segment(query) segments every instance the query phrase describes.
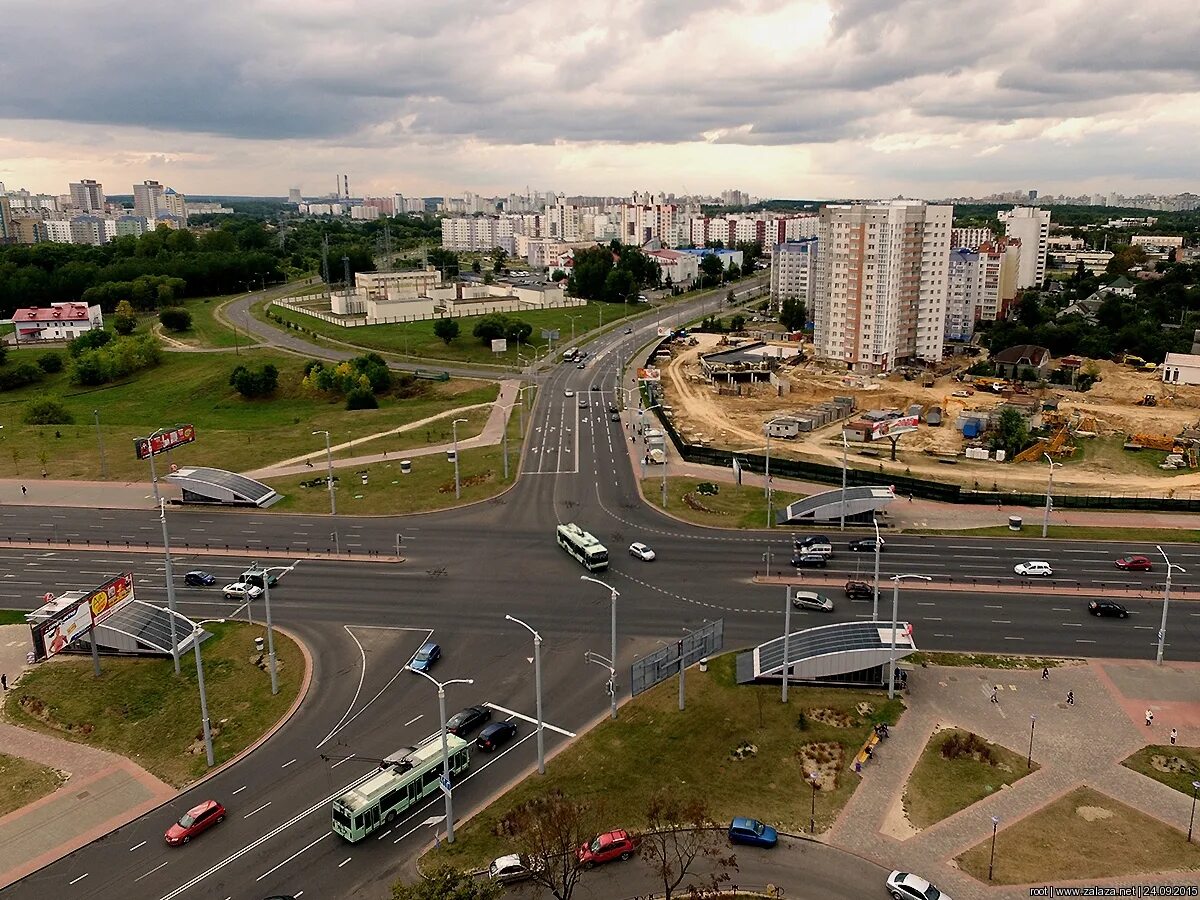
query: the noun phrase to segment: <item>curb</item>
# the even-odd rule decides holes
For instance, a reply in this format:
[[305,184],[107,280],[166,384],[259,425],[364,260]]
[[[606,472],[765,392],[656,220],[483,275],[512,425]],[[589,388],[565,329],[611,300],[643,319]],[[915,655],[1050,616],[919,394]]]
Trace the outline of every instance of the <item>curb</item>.
[[[976,579],[969,582],[963,580],[959,583],[950,580],[945,582],[931,581],[921,586],[920,590],[950,593],[985,593],[989,595],[1009,593],[1026,594],[1032,592],[1057,595],[1086,597],[1097,596],[1120,596],[1133,599],[1161,600],[1162,592],[1159,586],[1143,588],[1123,588],[1101,582],[1089,588],[1077,582],[1072,586],[1048,582],[1043,585],[1036,582],[981,584]],[[787,586],[812,586],[839,587],[852,578],[833,578],[826,576],[818,576],[811,579],[783,576],[770,576],[755,574],[751,583],[762,585]],[[1180,589],[1171,593],[1171,601],[1200,600],[1200,591]],[[881,599],[890,591],[881,583],[880,590]]]

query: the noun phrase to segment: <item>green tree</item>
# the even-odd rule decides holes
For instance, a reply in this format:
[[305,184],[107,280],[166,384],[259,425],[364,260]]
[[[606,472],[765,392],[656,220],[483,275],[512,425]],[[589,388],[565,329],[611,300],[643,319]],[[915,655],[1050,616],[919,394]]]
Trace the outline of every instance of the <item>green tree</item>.
[[482,266],[479,259],[475,259],[472,263],[471,269],[474,274],[481,274],[482,270]]
[[613,250],[608,247],[596,247],[575,251],[572,271],[568,279],[567,290],[572,296],[593,300],[601,300],[605,295],[606,279],[614,267]]
[[392,887],[392,900],[498,900],[504,893],[505,889],[503,885],[497,882],[472,877],[468,874],[443,865],[421,880],[408,885],[398,881]]
[[1007,407],[1002,410],[990,435],[990,442],[993,450],[1002,449],[1006,452],[1006,456],[1010,460],[1022,450],[1029,441],[1029,433],[1027,421],[1020,411],[1012,407]]
[[476,324],[472,333],[477,338],[485,345],[490,345],[490,341],[504,337],[508,323],[507,317],[498,313],[483,315]]
[[43,395],[33,400],[26,405],[21,419],[25,424],[36,425],[51,425],[74,424],[74,419],[60,398],[55,396]]
[[458,321],[451,318],[443,318],[436,321],[433,326],[433,333],[447,345],[453,342],[459,336],[460,328]]
[[47,352],[39,356],[37,360],[38,367],[45,373],[50,374],[60,372],[63,368],[64,364],[60,354],[53,352]]
[[71,356],[76,357],[87,350],[93,350],[102,347],[113,340],[113,336],[108,332],[101,329],[93,329],[80,335],[69,342],[68,351]]
[[237,366],[230,375],[229,383],[245,398],[250,399],[269,396],[276,391],[278,380],[278,369],[272,364],[267,363],[255,371],[243,365]]
[[495,257],[493,265],[493,272],[497,274],[501,273],[504,269],[507,258],[507,252],[500,248],[496,248],[495,253]]
[[1042,323],[1046,318],[1036,292],[1027,291],[1022,296],[1016,308],[1017,320],[1027,327],[1034,327]]
[[347,393],[345,409],[350,410],[377,409],[379,405],[375,395],[369,388],[357,387]]
[[137,317],[132,305],[128,300],[123,299],[117,305],[113,318],[113,327],[117,334],[124,336],[131,334],[135,330],[137,323]]
[[702,257],[699,267],[702,278],[702,283],[710,280],[715,284],[720,284],[725,272],[724,264],[720,256],[715,253],[710,253]]
[[428,254],[429,264],[442,272],[444,278],[448,279],[458,277],[460,265],[458,255],[452,251],[441,248],[433,248]]
[[7,357],[8,349],[7,344],[0,340],[0,366],[4,365]]
[[505,327],[505,336],[508,341],[518,344],[526,343],[531,334],[533,329],[531,325],[520,320],[509,320]]
[[780,320],[786,329],[793,332],[803,330],[807,323],[807,311],[805,302],[798,298],[789,298],[782,301],[780,313]]
[[741,314],[736,314],[730,318],[730,330],[734,332],[739,332],[744,330],[746,323],[746,317]]
[[181,332],[189,330],[192,326],[192,318],[190,313],[187,309],[179,307],[169,307],[159,311],[159,322],[168,329],[175,332]]

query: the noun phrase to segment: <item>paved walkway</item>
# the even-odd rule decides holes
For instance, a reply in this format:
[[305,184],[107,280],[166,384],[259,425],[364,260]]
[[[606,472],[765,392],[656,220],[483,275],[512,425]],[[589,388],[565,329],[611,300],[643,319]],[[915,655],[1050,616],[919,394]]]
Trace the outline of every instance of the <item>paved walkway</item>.
[[[1000,818],[1000,831],[1080,786],[1086,786],[1185,832],[1192,799],[1120,765],[1122,759],[1148,743],[1167,743],[1169,729],[1178,727],[1181,745],[1200,746],[1200,664],[1178,663],[1156,667],[1151,662],[1099,660],[1052,670],[1049,681],[1042,681],[1039,670],[1005,671],[934,667],[919,670],[910,677],[910,707],[863,772],[863,781],[826,837],[830,842],[882,864],[927,876],[958,900],[1029,897],[1029,888],[990,888],[957,869],[953,858],[991,837],[993,815]],[[1022,754],[1029,747],[1031,715],[1037,715],[1032,756],[1041,768],[1011,786],[916,834],[902,814],[901,800],[907,779],[930,735],[942,727],[962,727]],[[1141,873],[1156,883],[1197,885],[1197,873]],[[1133,884],[1148,880],[1132,875],[1086,883]],[[1143,726],[1145,708],[1156,711],[1153,729]],[[999,686],[1000,703],[989,702],[993,683]],[[1066,691],[1074,690],[1075,706],[1065,704]]]

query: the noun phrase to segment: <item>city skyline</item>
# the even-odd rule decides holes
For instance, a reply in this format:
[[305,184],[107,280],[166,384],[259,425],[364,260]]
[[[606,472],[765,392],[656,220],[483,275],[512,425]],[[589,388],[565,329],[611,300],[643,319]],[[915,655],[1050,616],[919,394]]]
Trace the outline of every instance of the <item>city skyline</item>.
[[305,0],[167,7],[138,0],[117,8],[73,2],[53,7],[17,0],[5,8],[10,31],[43,38],[15,43],[0,61],[0,78],[23,87],[0,99],[0,183],[54,194],[85,177],[121,189],[150,178],[194,194],[283,196],[296,185],[309,197],[331,193],[336,173],[350,173],[352,194],[502,195],[525,185],[572,194],[620,196],[638,188],[713,195],[734,184],[758,196],[812,198],[981,195],[1023,185],[1050,193],[1173,193],[1197,189],[1191,142],[1200,122],[1200,76],[1191,62],[1200,26],[1183,0],[1167,0],[1143,11],[1112,2],[1043,4],[967,2],[952,10],[923,0],[896,4],[871,0],[783,3],[646,0],[612,8],[561,8],[542,0],[511,0],[481,13],[466,0],[338,5]]

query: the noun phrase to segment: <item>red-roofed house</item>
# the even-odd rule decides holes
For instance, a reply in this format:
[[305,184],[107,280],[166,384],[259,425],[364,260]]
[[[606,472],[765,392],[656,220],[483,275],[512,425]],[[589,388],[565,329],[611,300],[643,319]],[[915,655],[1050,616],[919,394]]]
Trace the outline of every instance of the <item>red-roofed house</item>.
[[15,310],[12,318],[17,345],[43,341],[68,341],[88,331],[104,327],[100,306],[74,302],[52,303],[49,308],[27,308]]
[[699,275],[699,257],[691,254],[668,249],[645,250],[647,256],[659,263],[664,281],[670,276],[671,283],[677,285],[689,285]]

